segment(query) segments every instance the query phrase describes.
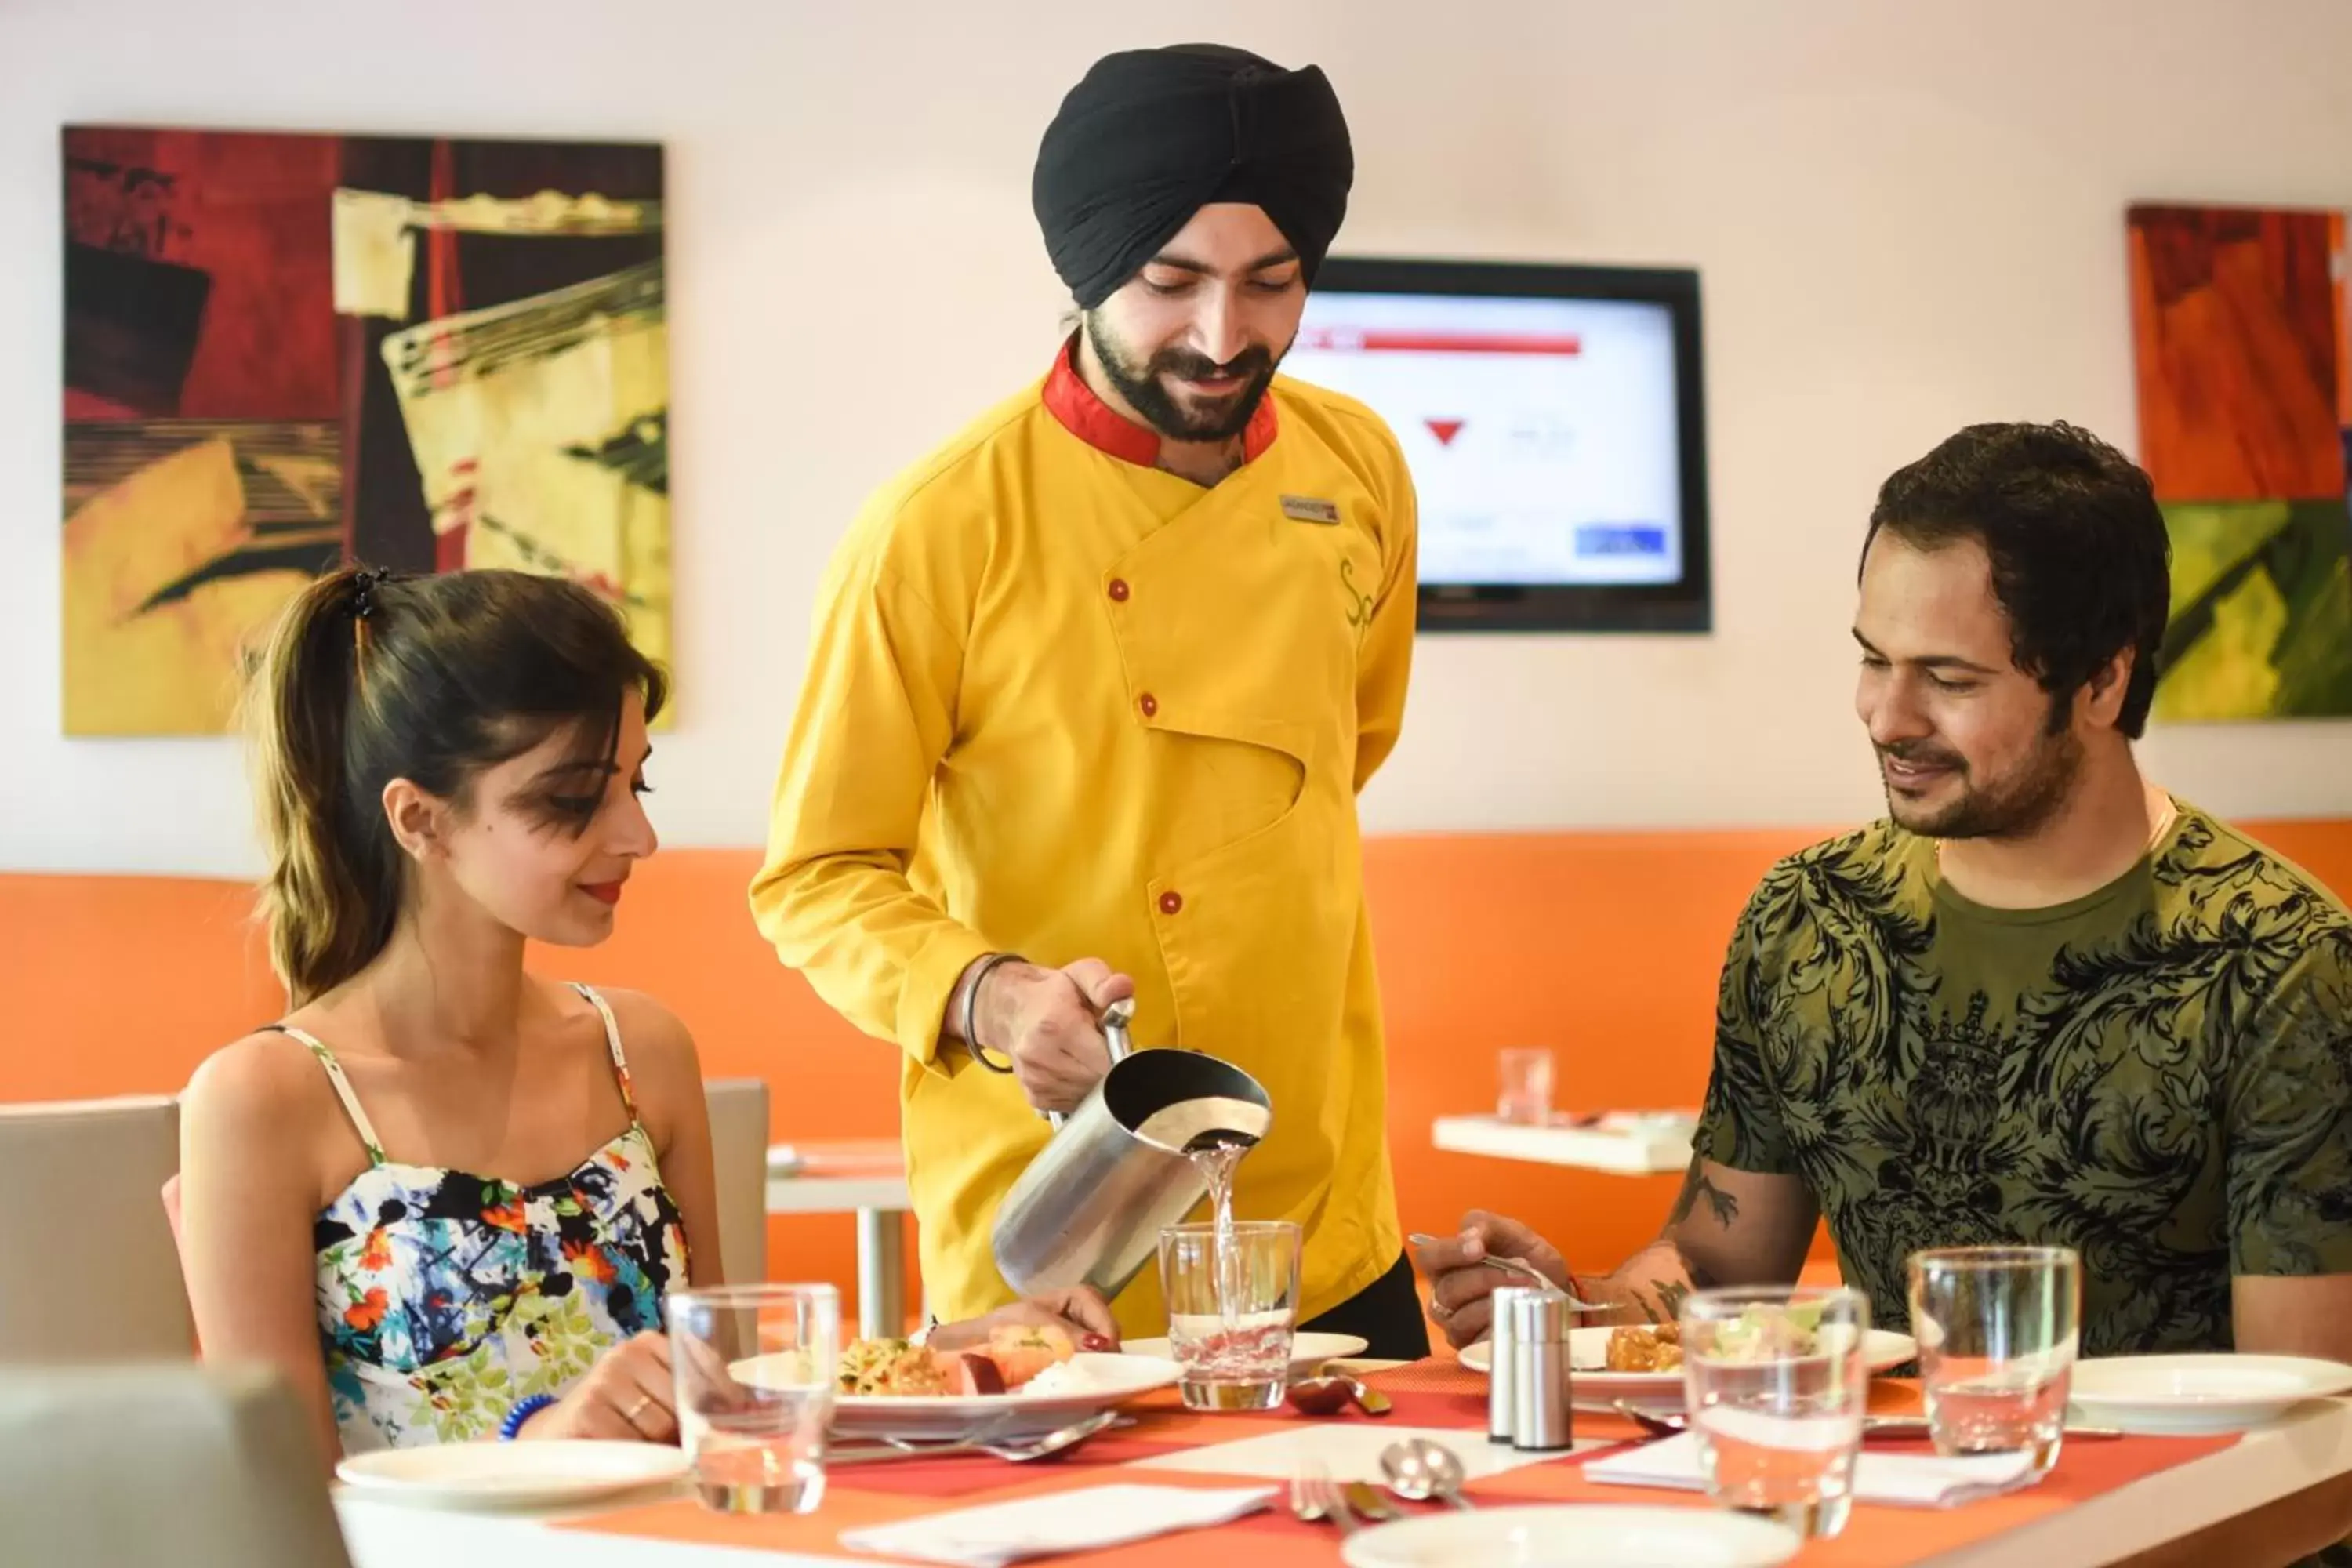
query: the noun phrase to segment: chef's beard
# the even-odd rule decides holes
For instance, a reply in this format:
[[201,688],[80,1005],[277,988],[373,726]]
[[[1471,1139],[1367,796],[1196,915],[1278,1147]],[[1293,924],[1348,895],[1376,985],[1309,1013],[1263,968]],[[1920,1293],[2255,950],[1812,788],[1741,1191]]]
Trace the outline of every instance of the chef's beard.
[[[1223,364],[1184,349],[1164,349],[1139,365],[1108,332],[1097,310],[1083,317],[1083,328],[1108,380],[1126,402],[1163,438],[1181,442],[1212,442],[1234,439],[1243,434],[1266,394],[1282,356],[1256,344]],[[1189,407],[1171,387],[1171,381],[1214,374],[1244,374],[1250,379],[1237,394]]]

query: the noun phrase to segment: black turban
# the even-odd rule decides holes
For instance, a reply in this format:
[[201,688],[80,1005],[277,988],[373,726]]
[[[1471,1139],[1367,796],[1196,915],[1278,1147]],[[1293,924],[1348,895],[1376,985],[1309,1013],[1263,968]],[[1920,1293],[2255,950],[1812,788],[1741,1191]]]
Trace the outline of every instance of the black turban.
[[1354,167],[1348,129],[1335,93],[1319,67],[1289,71],[1249,52],[1211,44],[1114,53],[1097,61],[1066,99],[1043,139],[1033,177],[1033,203],[1053,264],[1082,308],[1091,310],[1136,274],[1205,204],[1231,202],[1259,205],[1297,252],[1309,284],[1344,217]]

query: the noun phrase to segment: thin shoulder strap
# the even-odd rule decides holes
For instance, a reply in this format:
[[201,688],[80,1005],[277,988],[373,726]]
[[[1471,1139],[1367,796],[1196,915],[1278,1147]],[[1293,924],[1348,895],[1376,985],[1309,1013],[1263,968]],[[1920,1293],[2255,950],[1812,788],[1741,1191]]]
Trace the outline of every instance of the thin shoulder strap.
[[640,1122],[639,1112],[615,1016],[607,1002],[592,986],[573,982],[572,989],[594,1006],[602,1020],[620,1095],[632,1124]]
[[299,1027],[281,1023],[269,1026],[294,1038],[306,1047],[322,1067],[363,1144],[373,1166],[388,1163],[382,1144],[337,1059],[322,1041]]

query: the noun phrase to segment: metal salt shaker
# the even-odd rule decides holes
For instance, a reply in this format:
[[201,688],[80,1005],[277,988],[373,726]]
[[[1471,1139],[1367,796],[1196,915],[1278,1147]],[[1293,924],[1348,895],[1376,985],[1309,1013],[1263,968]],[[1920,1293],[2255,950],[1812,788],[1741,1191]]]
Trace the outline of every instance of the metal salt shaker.
[[1491,1442],[1507,1444],[1516,1441],[1516,1403],[1519,1360],[1516,1303],[1540,1293],[1529,1287],[1500,1287],[1491,1292],[1489,1394],[1489,1437]]
[[1512,1443],[1516,1448],[1527,1451],[1555,1451],[1569,1448],[1573,1441],[1571,1405],[1572,1395],[1569,1331],[1574,1319],[1564,1293],[1528,1289],[1511,1304],[1512,1331],[1515,1341]]

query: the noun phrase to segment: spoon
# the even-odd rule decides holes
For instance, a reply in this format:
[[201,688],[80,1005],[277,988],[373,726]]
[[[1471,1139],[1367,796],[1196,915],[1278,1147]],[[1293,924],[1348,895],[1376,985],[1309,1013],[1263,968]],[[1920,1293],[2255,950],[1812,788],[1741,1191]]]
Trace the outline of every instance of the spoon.
[[1292,1407],[1307,1415],[1328,1415],[1337,1414],[1351,1400],[1370,1417],[1389,1415],[1393,1407],[1386,1396],[1352,1377],[1331,1374],[1298,1380],[1288,1387],[1287,1399]]
[[1389,1446],[1381,1454],[1381,1465],[1392,1492],[1409,1501],[1442,1500],[1459,1510],[1469,1510],[1474,1506],[1459,1493],[1465,1479],[1462,1460],[1450,1449],[1432,1440],[1416,1436]]

